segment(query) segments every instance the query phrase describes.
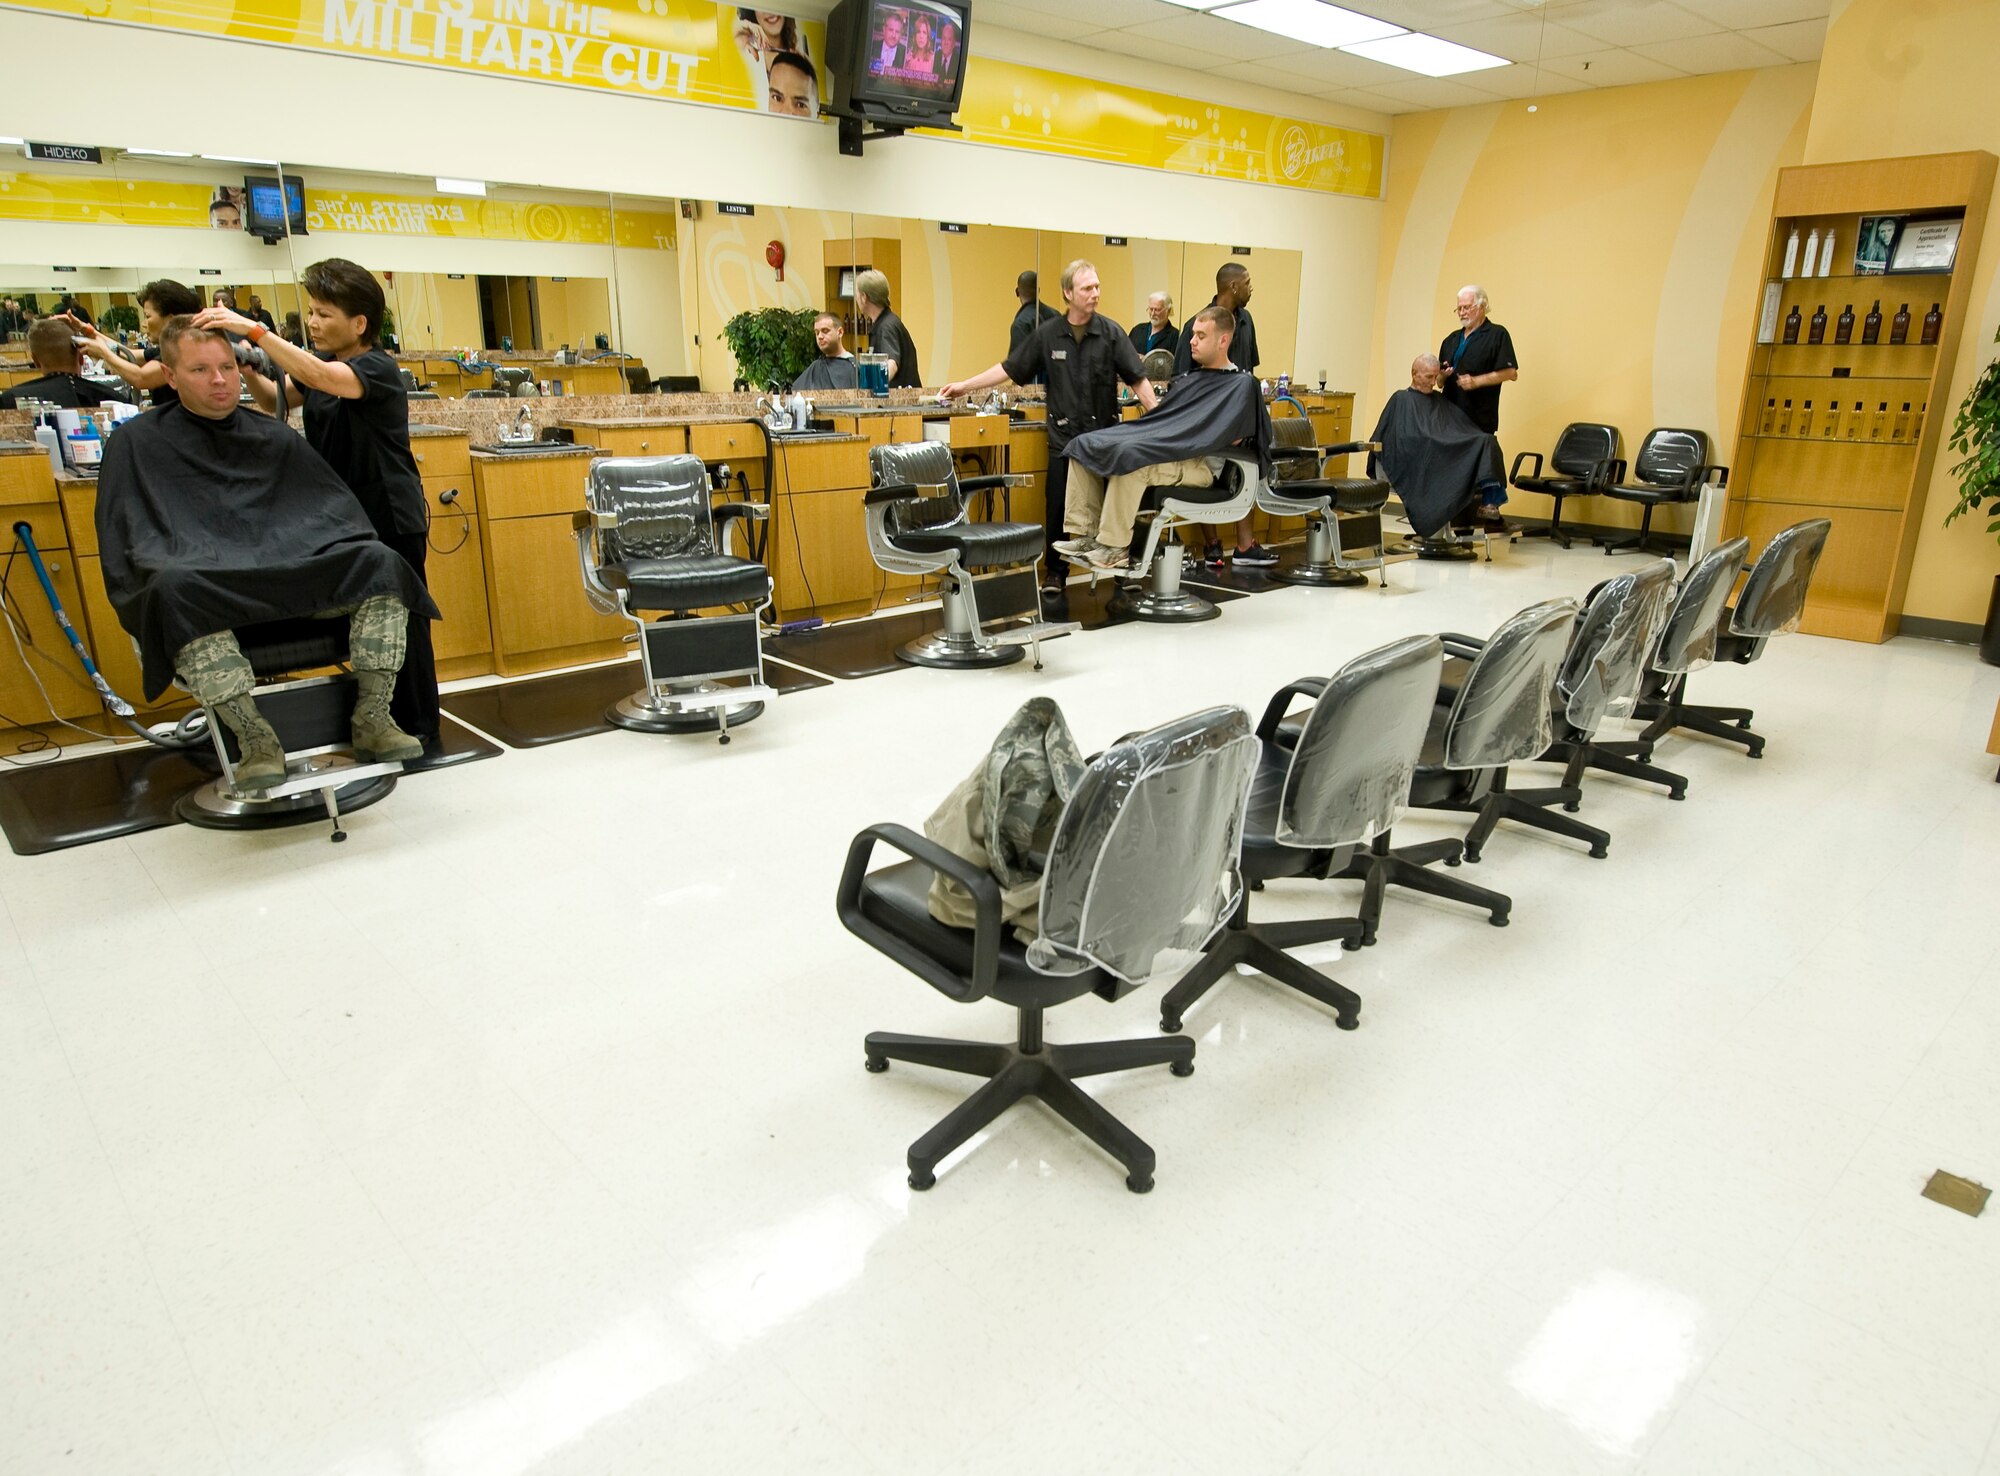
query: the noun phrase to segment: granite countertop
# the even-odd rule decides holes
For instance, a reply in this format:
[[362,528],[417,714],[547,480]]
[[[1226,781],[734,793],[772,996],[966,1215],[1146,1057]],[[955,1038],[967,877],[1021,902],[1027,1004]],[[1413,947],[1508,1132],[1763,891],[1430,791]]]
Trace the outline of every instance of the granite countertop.
[[652,416],[595,417],[557,416],[557,423],[564,426],[609,429],[666,427],[699,424],[762,424],[755,415],[689,412],[684,414]]
[[475,444],[471,448],[472,455],[490,461],[501,461],[515,459],[550,459],[558,457],[587,456],[598,454],[597,448],[585,445],[570,445],[558,443],[533,443],[533,450],[507,451],[491,450],[484,446]]
[[45,454],[44,448],[37,442],[0,441],[0,455],[10,455]]
[[464,437],[469,434],[467,430],[457,427],[430,424],[419,422],[410,422],[409,433],[412,438]]
[[66,467],[56,478],[59,484],[85,484],[94,485],[98,480],[97,469],[79,469]]

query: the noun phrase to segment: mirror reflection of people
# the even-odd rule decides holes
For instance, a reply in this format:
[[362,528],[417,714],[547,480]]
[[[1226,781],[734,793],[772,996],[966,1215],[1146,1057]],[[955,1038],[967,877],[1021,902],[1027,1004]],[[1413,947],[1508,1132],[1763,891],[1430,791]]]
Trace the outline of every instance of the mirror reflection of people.
[[36,321],[28,335],[28,352],[33,364],[41,374],[0,393],[0,410],[13,410],[23,401],[34,400],[69,408],[93,408],[108,403],[131,403],[130,397],[120,388],[94,382],[82,376],[82,358],[71,322],[64,317],[53,316]]
[[[422,585],[427,547],[427,508],[410,442],[407,390],[397,362],[379,343],[386,303],[381,284],[365,269],[348,260],[333,258],[309,266],[299,277],[308,305],[306,325],[314,351],[292,345],[265,327],[224,308],[212,308],[196,317],[197,325],[242,335],[264,351],[287,378],[287,408],[303,406],[306,439],[353,491],[379,538],[407,562]],[[413,612],[406,637],[409,653],[397,682],[393,710],[398,723],[429,745],[435,741],[439,724],[438,694],[429,618]],[[245,379],[260,405],[277,413],[275,385],[251,371]]]
[[279,330],[280,336],[290,343],[302,347],[306,344],[305,330],[299,312],[293,311],[287,313],[283,325]]
[[1181,332],[1172,322],[1172,299],[1170,294],[1162,291],[1150,294],[1147,304],[1147,319],[1132,328],[1130,335],[1135,348],[1142,356],[1156,350],[1164,350],[1171,353],[1178,351]]
[[869,325],[870,351],[888,358],[887,375],[890,388],[919,388],[921,381],[917,351],[902,321],[890,308],[890,288],[887,276],[875,268],[858,273],[855,284],[855,300],[858,309]]
[[203,310],[199,296],[194,290],[172,279],[156,279],[142,286],[138,294],[141,332],[146,344],[141,361],[134,363],[119,344],[101,332],[72,320],[73,325],[84,340],[82,351],[102,364],[132,388],[146,392],[154,408],[177,402],[161,357],[159,345],[166,322],[175,317],[190,316]]
[[254,677],[233,632],[238,627],[287,618],[349,617],[350,662],[358,689],[351,737],[362,761],[408,761],[423,748],[390,717],[391,691],[406,654],[406,630],[413,610],[427,618],[435,610],[414,571],[376,538],[354,495],[289,426],[239,407],[242,384],[233,346],[225,335],[179,315],[163,326],[161,360],[177,394],[175,403],[131,421],[107,442],[99,479],[95,518],[106,590],[122,626],[140,645],[146,700],[156,700],[175,676],[237,736],[237,788],[261,793],[286,778],[282,743],[251,697]]
[[66,315],[88,329],[94,329],[95,325],[93,316],[86,306],[71,293],[63,293],[60,297],[55,311],[56,315]]
[[[1518,379],[1518,361],[1507,328],[1487,318],[1488,296],[1477,284],[1464,286],[1456,295],[1454,309],[1462,326],[1447,336],[1437,351],[1441,366],[1439,382],[1444,394],[1482,431],[1497,436],[1501,385]],[[1508,531],[1499,511],[1507,498],[1504,482],[1486,495],[1482,518],[1486,531],[1497,533]]]
[[819,107],[816,69],[805,56],[793,52],[781,52],[772,57],[767,75],[766,109],[773,114],[810,118],[818,117]]
[[26,332],[29,319],[19,300],[11,295],[0,299],[0,340]]
[[245,316],[264,325],[267,329],[276,330],[277,324],[262,302],[259,295],[252,293],[249,298],[249,303]]
[[842,320],[832,312],[822,312],[815,318],[813,328],[819,357],[795,378],[790,388],[795,392],[838,390],[858,389],[858,369],[854,357],[844,348]]
[[219,185],[209,207],[209,220],[212,229],[238,231],[243,229],[243,190]]

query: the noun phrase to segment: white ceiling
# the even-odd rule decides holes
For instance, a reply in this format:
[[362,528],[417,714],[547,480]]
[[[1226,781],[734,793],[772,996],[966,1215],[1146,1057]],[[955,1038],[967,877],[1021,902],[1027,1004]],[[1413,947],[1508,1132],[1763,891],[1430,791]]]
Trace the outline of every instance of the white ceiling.
[[[1347,8],[1509,59],[1510,66],[1435,80],[1339,51],[1323,50],[1160,0],[976,0],[974,20],[1131,60],[1161,64],[1382,113],[1405,113],[1818,59],[1832,0],[1342,0]],[[1077,57],[1077,70],[1089,72],[1088,55]]]

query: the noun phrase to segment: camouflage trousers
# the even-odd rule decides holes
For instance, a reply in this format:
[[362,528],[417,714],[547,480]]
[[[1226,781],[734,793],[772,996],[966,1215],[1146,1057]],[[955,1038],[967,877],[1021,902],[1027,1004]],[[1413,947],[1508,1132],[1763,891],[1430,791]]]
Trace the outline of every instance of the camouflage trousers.
[[[181,647],[175,656],[175,670],[181,684],[205,706],[213,706],[250,693],[255,683],[252,669],[232,631],[224,630],[201,636]],[[358,672],[373,671],[393,674],[401,668],[405,657],[408,611],[394,596],[376,595],[354,607],[316,612],[312,619],[350,618],[349,650],[351,667]]]

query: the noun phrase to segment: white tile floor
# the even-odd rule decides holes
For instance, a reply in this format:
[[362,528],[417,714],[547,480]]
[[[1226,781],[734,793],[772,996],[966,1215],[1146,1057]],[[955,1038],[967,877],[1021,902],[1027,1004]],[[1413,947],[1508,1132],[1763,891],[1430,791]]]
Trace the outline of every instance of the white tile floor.
[[[869,1028],[1005,1037],[1003,1008],[953,1006],[842,932],[832,902],[844,845],[869,820],[919,822],[1026,694],[1058,697],[1085,746],[1218,699],[1259,707],[1276,685],[1413,630],[1480,630],[1546,593],[1579,592],[1626,562],[1526,543],[1490,567],[1398,566],[1393,589],[1260,594],[1198,628],[1128,627],[1051,644],[1045,673],[903,673],[786,698],[731,747],[614,733],[411,781],[331,847],[315,828],[244,837],[177,829],[0,865],[0,1471],[261,1476],[596,1476],[683,1471],[1599,1472],[2000,1476],[2000,1209],[1970,1220],[1917,1197],[1934,1167],[2000,1185],[2000,788],[1981,749],[2000,676],[1959,648],[1784,639],[1759,664],[1700,676],[1697,697],[1756,706],[1768,757],[1683,738],[1662,753],[1693,779],[1688,801],[1594,778],[1585,811],[1614,834],[1610,859],[1507,827],[1477,874],[1516,898],[1510,929],[1399,895],[1372,951],[1309,950],[1365,998],[1357,1033],[1261,980],[1239,976],[1190,1015],[1201,1069],[1101,1078],[1102,1094],[1161,1154],[1149,1198],[1039,1108],[1017,1109],[918,1196],[903,1184],[902,1151],[967,1085],[910,1067],[868,1077],[858,1045]],[[1058,1039],[1152,1033],[1156,990],[1054,1013]],[[1355,888],[1273,884],[1260,916],[1350,912]]]

